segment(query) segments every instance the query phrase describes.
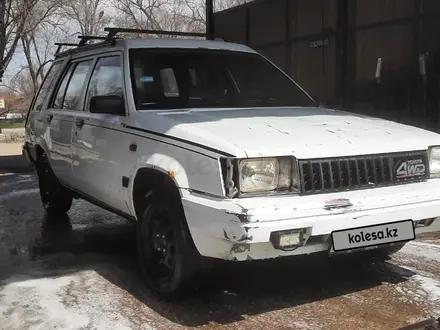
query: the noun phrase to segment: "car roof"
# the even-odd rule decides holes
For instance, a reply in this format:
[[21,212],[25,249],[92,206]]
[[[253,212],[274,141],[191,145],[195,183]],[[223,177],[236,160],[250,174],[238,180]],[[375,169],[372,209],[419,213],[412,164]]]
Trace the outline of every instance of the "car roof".
[[113,43],[105,42],[87,45],[80,47],[71,49],[57,54],[56,56],[57,60],[70,55],[77,56],[92,55],[97,53],[106,52],[110,50],[137,49],[143,48],[147,49],[152,48],[168,48],[191,49],[201,49],[218,50],[233,51],[251,53],[256,53],[256,51],[247,46],[240,44],[221,41],[189,39],[176,39],[158,38],[156,39],[116,39]]
[[135,39],[131,40],[121,40],[116,43],[121,42],[125,44],[125,48],[173,48],[196,49],[202,49],[223,50],[243,52],[254,53],[256,52],[249,47],[240,44],[221,41],[202,40],[186,39]]

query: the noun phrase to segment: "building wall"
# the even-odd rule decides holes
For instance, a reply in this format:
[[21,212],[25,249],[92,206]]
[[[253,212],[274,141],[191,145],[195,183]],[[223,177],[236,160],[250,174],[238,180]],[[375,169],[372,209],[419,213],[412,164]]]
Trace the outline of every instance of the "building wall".
[[285,0],[273,0],[271,1],[267,1],[261,2],[254,6],[249,7],[249,44],[252,46],[264,45],[273,43],[282,42],[285,40],[286,36],[285,20],[286,16],[284,12],[285,8]]
[[356,24],[358,27],[361,26],[403,18],[408,18],[413,16],[415,3],[414,0],[357,0],[357,12],[358,12]]
[[246,37],[246,8],[242,7],[237,7],[230,10],[215,13],[214,28],[216,35],[225,39],[235,42],[244,44],[248,44]]

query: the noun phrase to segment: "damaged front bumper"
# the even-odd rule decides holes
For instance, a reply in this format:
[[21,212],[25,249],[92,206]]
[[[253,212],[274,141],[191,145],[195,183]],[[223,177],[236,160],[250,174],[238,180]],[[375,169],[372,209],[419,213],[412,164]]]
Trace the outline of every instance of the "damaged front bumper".
[[[437,219],[440,215],[440,180],[430,180],[426,182],[356,191],[308,196],[282,196],[235,199],[216,199],[193,193],[186,194],[181,197],[189,229],[197,249],[204,256],[222,259],[239,261],[257,259],[263,259],[306,254],[331,250],[331,235],[333,231],[384,224],[406,220],[413,220],[416,226],[415,233],[437,230],[432,228],[439,228]],[[302,236],[301,245],[293,249],[281,249],[274,244],[272,233],[301,230]],[[334,200],[344,200],[349,202],[340,206],[327,207]],[[431,226],[423,228],[425,219],[433,219],[427,223]]]

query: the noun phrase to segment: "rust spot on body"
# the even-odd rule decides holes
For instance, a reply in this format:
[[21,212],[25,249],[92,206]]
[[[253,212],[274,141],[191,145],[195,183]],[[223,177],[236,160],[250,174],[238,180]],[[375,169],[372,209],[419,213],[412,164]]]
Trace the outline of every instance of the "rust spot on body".
[[242,253],[251,251],[250,250],[250,244],[236,243],[232,246],[231,250],[231,254],[238,253]]
[[242,208],[241,212],[237,213],[238,212],[232,212],[228,210],[225,210],[225,213],[233,215],[237,217],[241,223],[249,223],[250,221],[251,216],[248,213],[248,209],[244,208]]
[[242,235],[243,236],[236,241],[240,242],[247,241],[252,241],[253,237],[249,235]]

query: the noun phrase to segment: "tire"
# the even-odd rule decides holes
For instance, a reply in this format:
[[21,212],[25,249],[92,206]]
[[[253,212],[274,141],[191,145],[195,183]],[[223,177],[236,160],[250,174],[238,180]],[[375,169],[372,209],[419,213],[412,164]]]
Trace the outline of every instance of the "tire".
[[66,214],[71,208],[73,198],[71,192],[60,183],[53,172],[45,154],[42,154],[38,159],[36,168],[37,168],[40,195],[43,206],[47,214],[51,216],[58,216]]
[[159,299],[167,301],[177,301],[185,297],[192,287],[192,281],[199,270],[203,269],[203,260],[196,248],[189,232],[181,203],[178,197],[171,197],[167,194],[156,191],[149,195],[143,214],[138,223],[137,234],[137,241],[140,266],[146,283]]

